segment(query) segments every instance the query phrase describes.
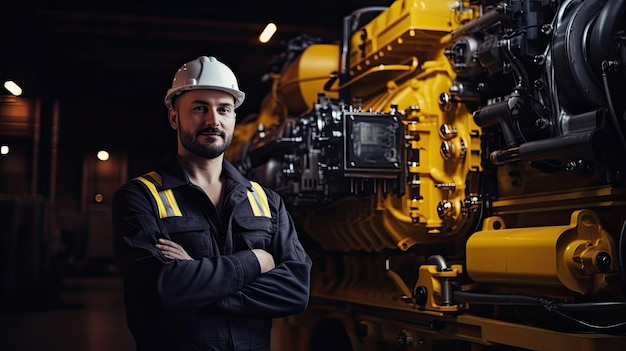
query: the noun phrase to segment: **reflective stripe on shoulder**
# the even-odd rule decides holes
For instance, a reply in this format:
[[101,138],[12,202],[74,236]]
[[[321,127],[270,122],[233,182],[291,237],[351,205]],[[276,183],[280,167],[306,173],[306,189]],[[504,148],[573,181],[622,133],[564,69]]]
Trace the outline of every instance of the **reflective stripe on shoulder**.
[[257,182],[251,181],[252,189],[248,189],[247,195],[254,215],[257,216],[262,216],[271,218],[271,213],[268,202],[267,195],[263,189]]
[[171,189],[162,190],[161,188],[162,180],[159,174],[155,172],[151,172],[147,174],[136,178],[146,185],[156,202],[160,218],[172,217],[177,216],[182,216],[182,214]]

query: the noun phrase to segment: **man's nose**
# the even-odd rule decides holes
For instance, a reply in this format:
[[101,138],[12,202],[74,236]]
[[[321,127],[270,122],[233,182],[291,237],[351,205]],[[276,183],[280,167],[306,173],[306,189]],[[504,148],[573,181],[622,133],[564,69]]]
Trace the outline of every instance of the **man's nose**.
[[207,112],[205,116],[205,124],[212,126],[218,126],[219,124],[219,115],[217,112],[214,108],[208,108]]

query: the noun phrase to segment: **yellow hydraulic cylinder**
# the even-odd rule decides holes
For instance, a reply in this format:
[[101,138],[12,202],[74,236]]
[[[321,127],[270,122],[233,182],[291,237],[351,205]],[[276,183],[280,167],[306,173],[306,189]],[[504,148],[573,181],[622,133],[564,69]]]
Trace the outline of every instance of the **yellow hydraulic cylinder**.
[[467,242],[466,252],[467,256],[466,269],[469,276],[476,282],[531,286],[564,287],[575,292],[586,294],[598,292],[606,283],[607,274],[617,271],[617,257],[612,237],[603,228],[596,214],[589,210],[578,210],[572,213],[570,225],[505,229],[504,221],[498,217],[487,218],[484,222],[484,230],[474,233]]
[[332,44],[317,44],[307,47],[298,57],[293,64],[289,65],[281,74],[278,86],[278,94],[289,111],[291,115],[298,115],[310,108],[317,102],[319,92],[323,92],[331,98],[338,98],[338,92],[331,90],[325,90],[325,86],[331,78],[334,72],[338,70],[338,66],[339,46]]

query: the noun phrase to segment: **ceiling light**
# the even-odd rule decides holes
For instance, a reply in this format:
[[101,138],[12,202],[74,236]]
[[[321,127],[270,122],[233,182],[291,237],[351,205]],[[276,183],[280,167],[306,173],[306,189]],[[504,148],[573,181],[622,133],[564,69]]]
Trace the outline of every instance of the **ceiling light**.
[[102,161],[107,161],[109,158],[109,153],[105,150],[101,150],[97,152],[97,158]]
[[262,43],[267,43],[272,37],[276,31],[277,27],[274,23],[270,22],[266,26],[262,32],[259,37],[259,41]]
[[18,96],[22,94],[22,90],[20,86],[15,83],[14,81],[10,80],[6,81],[5,80],[4,86],[10,93],[16,96]]

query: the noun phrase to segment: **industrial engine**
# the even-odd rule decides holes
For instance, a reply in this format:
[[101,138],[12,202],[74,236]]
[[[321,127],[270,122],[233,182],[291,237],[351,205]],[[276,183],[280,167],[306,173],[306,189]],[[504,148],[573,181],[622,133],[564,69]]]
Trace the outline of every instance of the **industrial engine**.
[[626,0],[522,0],[494,1],[398,0],[385,7],[365,7],[343,17],[341,38],[332,44],[304,35],[290,41],[284,54],[277,57],[267,75],[272,87],[256,113],[240,121],[227,157],[247,176],[277,191],[284,199],[313,262],[310,304],[304,313],[275,321],[281,331],[281,349],[310,351],[387,350],[626,350]]

